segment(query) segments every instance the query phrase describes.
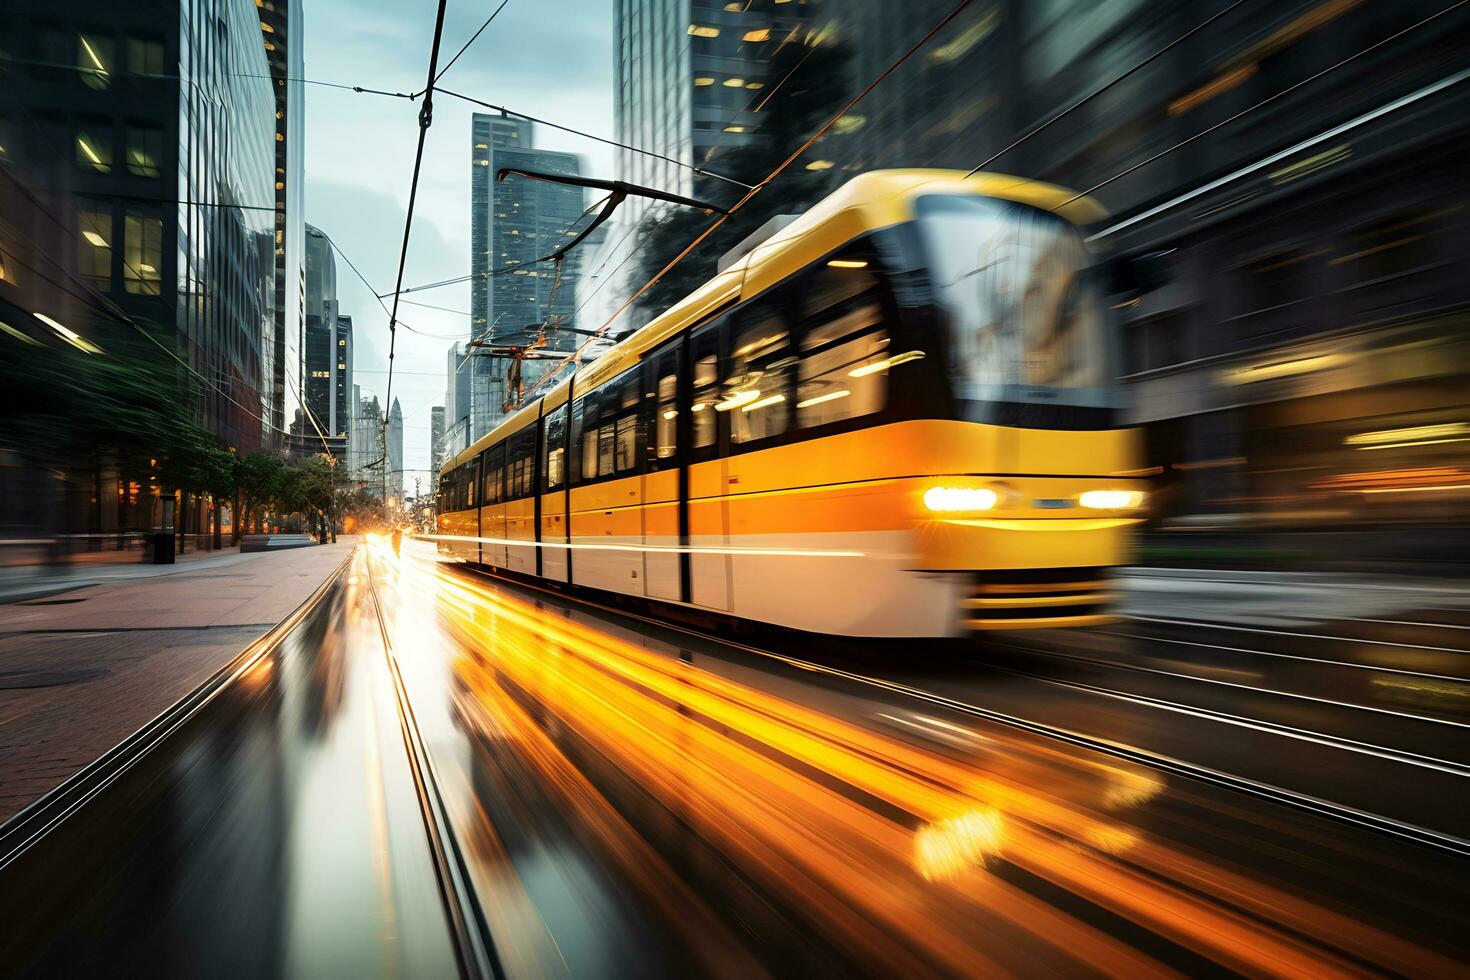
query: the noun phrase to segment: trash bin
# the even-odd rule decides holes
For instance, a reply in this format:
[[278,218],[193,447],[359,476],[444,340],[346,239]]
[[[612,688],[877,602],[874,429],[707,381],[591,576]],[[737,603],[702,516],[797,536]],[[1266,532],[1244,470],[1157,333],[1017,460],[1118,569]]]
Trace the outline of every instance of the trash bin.
[[171,530],[164,529],[151,532],[153,561],[154,564],[175,564],[175,548],[174,535]]

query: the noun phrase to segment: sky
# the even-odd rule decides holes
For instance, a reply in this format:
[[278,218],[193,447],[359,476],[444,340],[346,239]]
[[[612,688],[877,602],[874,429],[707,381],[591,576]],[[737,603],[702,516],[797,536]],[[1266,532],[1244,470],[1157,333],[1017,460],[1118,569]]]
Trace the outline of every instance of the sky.
[[[418,103],[313,85],[306,85],[306,221],[326,232],[380,294],[393,288],[399,256],[416,143]],[[612,139],[612,0],[511,0],[439,83],[451,90]],[[421,90],[426,78],[436,10],[435,0],[305,0],[305,66],[308,79],[406,92]],[[442,95],[435,98],[433,123],[428,133],[404,281],[405,287],[469,273],[470,104]],[[398,318],[433,338],[399,328],[392,389],[404,412],[404,468],[406,488],[411,494],[416,475],[428,486],[430,407],[444,402],[446,351],[455,339],[468,339],[468,316],[402,304]],[[383,400],[387,381],[388,316],[339,255],[337,277],[340,310],[354,318],[354,383]],[[441,49],[441,66],[478,29],[500,0],[449,0]],[[583,155],[583,173],[612,178],[612,147],[537,125],[534,145]],[[468,285],[460,284],[405,297],[465,312],[469,307]]]

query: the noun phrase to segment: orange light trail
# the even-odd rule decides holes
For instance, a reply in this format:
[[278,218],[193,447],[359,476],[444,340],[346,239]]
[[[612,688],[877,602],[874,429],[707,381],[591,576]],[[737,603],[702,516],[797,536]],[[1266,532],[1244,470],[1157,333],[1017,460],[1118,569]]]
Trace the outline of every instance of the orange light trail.
[[[967,975],[1013,974],[1021,966],[1150,976],[1172,971],[1093,924],[1050,904],[995,870],[1008,864],[1236,972],[1300,976],[1344,975],[1361,972],[1351,956],[1401,972],[1434,973],[1451,968],[1447,960],[1351,918],[1152,838],[1126,819],[1165,790],[1164,777],[1144,768],[993,733],[960,758],[913,744],[740,681],[739,667],[715,672],[657,652],[427,562],[397,561],[404,597],[436,610],[440,627],[465,651],[453,661],[467,715],[501,742],[510,740],[529,764],[592,822],[645,894],[670,888],[671,872],[545,731],[549,723],[570,730],[750,877],[810,920],[821,934],[881,972],[912,975],[916,953],[931,971]],[[684,917],[702,905],[682,886]]]

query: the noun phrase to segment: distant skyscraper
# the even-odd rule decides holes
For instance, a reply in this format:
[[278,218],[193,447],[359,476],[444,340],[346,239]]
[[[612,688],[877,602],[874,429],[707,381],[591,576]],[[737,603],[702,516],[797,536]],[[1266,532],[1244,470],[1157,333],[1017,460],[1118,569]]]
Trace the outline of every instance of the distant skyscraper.
[[300,431],[303,436],[313,433],[318,426],[330,436],[333,405],[333,376],[337,359],[336,329],[337,305],[335,258],[330,243],[324,233],[307,224],[305,253],[304,330],[305,381],[303,393],[305,405],[315,420],[303,419]]
[[443,406],[431,406],[431,439],[430,468],[436,478],[439,467],[442,461],[443,444],[445,433],[445,410]]
[[401,497],[404,483],[403,456],[403,417],[399,400],[395,398],[391,406],[388,419],[386,455],[387,473],[387,491],[390,496]]
[[359,397],[356,424],[358,428],[358,462],[353,466],[352,477],[357,487],[375,495],[380,495],[384,487],[384,469],[385,463],[383,415],[377,396]]
[[[572,326],[581,256],[575,251],[563,261],[559,280],[553,264],[531,264],[563,244],[585,208],[583,189],[512,176],[498,183],[494,174],[507,167],[574,176],[581,174],[578,155],[534,148],[531,122],[477,113],[472,118],[471,249],[471,338],[514,344],[531,342],[536,334],[534,325],[559,316],[561,326]],[[509,394],[506,384],[509,361],[479,356],[470,360],[470,441],[486,434],[504,415]],[[546,371],[547,365],[526,361],[524,379],[528,385]],[[571,349],[570,333],[550,337],[552,348]],[[500,272],[519,263],[527,265],[524,270]]]
[[364,441],[365,430],[362,423],[361,386],[353,383],[349,407],[351,412],[348,425],[347,473],[355,479],[366,461]]
[[351,422],[351,396],[353,388],[353,344],[351,316],[339,313],[335,318],[332,346],[336,353],[331,366],[330,388],[332,393],[329,430],[332,435],[348,435]]

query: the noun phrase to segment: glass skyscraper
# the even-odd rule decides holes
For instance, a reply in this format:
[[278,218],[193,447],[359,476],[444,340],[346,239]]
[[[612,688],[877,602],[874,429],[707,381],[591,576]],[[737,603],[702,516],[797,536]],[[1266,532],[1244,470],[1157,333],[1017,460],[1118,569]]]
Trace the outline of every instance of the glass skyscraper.
[[306,225],[304,310],[304,342],[305,374],[303,396],[305,407],[313,418],[302,418],[293,423],[293,431],[309,438],[319,427],[329,435],[336,434],[331,427],[337,343],[337,301],[335,256],[329,241],[319,229]]
[[[722,154],[756,140],[763,100],[780,80],[767,78],[766,63],[777,46],[793,40],[806,22],[807,6],[796,3],[727,3],[722,0],[614,0],[614,28],[616,37],[614,119],[618,141],[674,159],[684,166],[626,149],[618,150],[616,178],[701,200],[716,197],[711,182],[718,179],[693,174],[688,166],[706,166],[718,172]],[[651,206],[645,199],[629,198],[617,213],[602,247],[583,260],[588,277],[579,300],[586,325],[595,330],[642,284],[627,281],[636,265],[637,228]],[[634,326],[628,321],[613,324],[614,333]]]
[[[471,270],[472,276],[471,338],[515,345],[530,343],[536,336],[538,325],[557,317],[561,326],[572,326],[581,256],[575,250],[563,260],[559,283],[555,264],[530,264],[566,242],[584,209],[583,189],[513,176],[496,183],[495,174],[505,166],[571,176],[580,175],[580,158],[573,154],[533,148],[533,125],[527,121],[476,113],[472,119],[471,188]],[[503,416],[512,393],[506,388],[510,362],[477,354],[471,347],[469,363],[462,368],[470,374],[469,441],[487,433]],[[545,371],[548,365],[526,360],[522,380],[529,385]],[[548,334],[550,348],[572,350],[571,333]],[[523,263],[526,268],[504,271]]]
[[305,233],[304,226],[304,24],[301,0],[260,0],[257,6],[276,105],[274,186],[275,190],[274,263],[275,267],[274,336],[265,347],[264,366],[272,431],[278,435],[288,427],[301,406],[303,387],[303,297]]

